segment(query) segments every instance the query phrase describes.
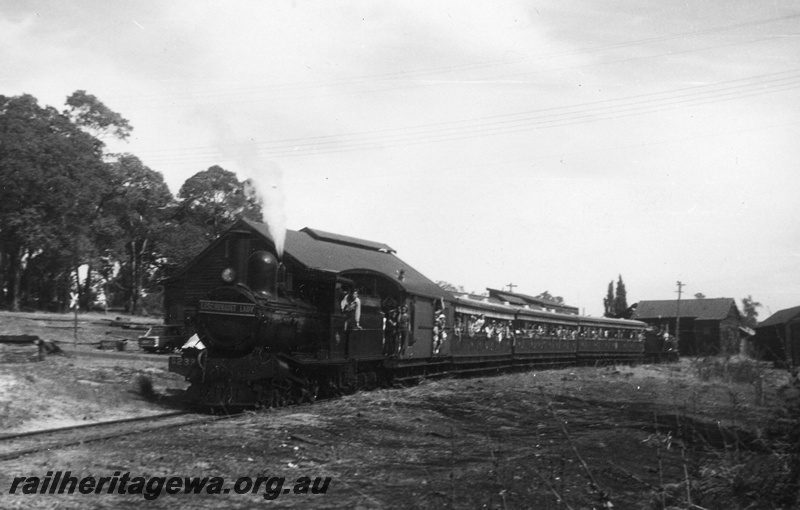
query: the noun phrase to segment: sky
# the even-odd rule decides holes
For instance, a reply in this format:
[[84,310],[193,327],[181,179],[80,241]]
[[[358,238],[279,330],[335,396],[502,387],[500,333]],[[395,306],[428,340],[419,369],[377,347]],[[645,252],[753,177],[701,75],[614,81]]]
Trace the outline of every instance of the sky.
[[532,295],[547,291],[589,315],[601,315],[609,282],[623,278],[629,302],[677,298],[678,280],[684,284],[682,299],[727,297],[760,301],[759,319],[800,303],[800,4],[792,0],[606,1],[301,1],[0,1],[0,95],[29,94],[61,111],[72,92],[85,89],[128,120],[134,129],[126,142],[106,140],[108,151],[132,153],[163,176],[175,195],[190,176],[216,164],[259,183],[272,227],[296,230],[309,227],[385,243],[403,260],[434,280],[444,280],[474,293],[515,284],[514,291]]

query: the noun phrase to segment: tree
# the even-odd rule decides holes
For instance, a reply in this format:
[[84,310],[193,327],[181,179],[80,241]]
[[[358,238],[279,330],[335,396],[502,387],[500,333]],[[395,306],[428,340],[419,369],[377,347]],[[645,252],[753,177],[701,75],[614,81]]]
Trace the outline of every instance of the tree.
[[697,299],[703,299],[707,297],[702,293],[697,293],[693,296]]
[[51,298],[63,300],[71,285],[69,281],[91,243],[91,229],[86,219],[96,213],[99,201],[106,193],[109,181],[107,171],[102,161],[101,142],[79,129],[69,118],[51,107],[41,108],[33,96],[23,95],[15,97],[0,96],[0,183],[0,238],[4,263],[3,286],[13,309],[18,309],[23,299],[36,299],[23,289],[27,271],[38,260],[48,260],[49,280],[41,279],[39,273],[27,274],[44,285],[49,281],[50,289],[39,288],[39,298],[60,288],[59,295]]
[[547,290],[534,297],[544,300],[553,302],[559,304],[564,304],[564,299],[560,296],[552,296]]
[[167,214],[168,220],[160,226],[158,235],[159,243],[158,247],[161,258],[153,278],[160,279],[171,277],[198,255],[208,245],[207,234],[206,230],[197,225],[190,223],[183,223],[176,221],[174,215]]
[[614,317],[619,318],[631,318],[628,314],[629,308],[627,302],[627,295],[625,285],[622,279],[621,275],[619,275],[616,290],[616,296],[614,300]]
[[[102,139],[110,135],[123,141],[128,138],[132,129],[127,119],[109,108],[95,96],[88,93],[84,90],[77,90],[66,99],[67,108],[62,114],[67,117],[77,126],[92,136],[98,142],[100,147],[104,146]],[[107,258],[101,257],[96,247],[89,246],[88,269],[83,288],[78,287],[81,305],[84,309],[88,308],[93,300],[93,268],[98,263],[108,262]],[[103,211],[101,202],[92,218],[85,218],[90,223],[99,222],[99,225],[93,225],[93,231],[102,238],[104,231],[102,227],[107,227],[111,224],[100,217]],[[102,197],[103,201],[114,195],[114,191]],[[108,267],[102,267],[100,273],[108,274]],[[107,248],[100,252],[109,252]]]
[[604,299],[604,317],[615,317],[615,305],[614,284],[613,280],[609,282],[607,290],[607,295]]
[[435,283],[444,290],[451,292],[456,292],[461,293],[465,292],[463,286],[458,286],[442,280],[437,280]]
[[96,97],[83,90],[78,90],[67,98],[66,103],[69,108],[64,111],[64,115],[70,118],[74,124],[86,129],[95,138],[100,139],[110,135],[122,140],[127,139],[132,129],[128,121],[119,114],[111,110]]
[[158,249],[159,235],[163,230],[169,204],[174,200],[161,174],[147,167],[135,156],[127,154],[120,157],[118,161],[112,164],[115,195],[109,202],[108,207],[109,212],[116,220],[115,224],[106,224],[106,235],[117,232],[116,240],[98,242],[114,253],[122,265],[123,270],[116,283],[124,289],[126,306],[130,312],[137,312],[142,291],[152,279],[161,257]]
[[249,181],[240,182],[234,173],[215,165],[187,179],[178,193],[179,205],[176,218],[179,222],[194,223],[206,232],[207,241],[213,240],[238,219],[242,217],[256,221],[263,222],[262,209],[257,197],[249,191],[251,185]]
[[614,287],[614,281],[609,282],[607,290],[607,294],[604,300],[604,316],[612,318],[630,318],[635,310],[635,306],[628,306],[627,301],[627,295],[626,288],[621,276],[619,275],[616,287],[616,293]]
[[743,321],[746,326],[754,329],[758,323],[758,308],[762,307],[762,303],[754,301],[751,295],[746,296],[748,297],[742,299],[742,303]]

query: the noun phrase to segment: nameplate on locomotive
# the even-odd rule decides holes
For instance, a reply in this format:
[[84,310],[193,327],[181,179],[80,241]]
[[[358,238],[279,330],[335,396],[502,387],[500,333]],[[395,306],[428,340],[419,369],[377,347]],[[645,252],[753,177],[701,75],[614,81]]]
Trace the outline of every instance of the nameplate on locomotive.
[[199,311],[203,313],[210,313],[234,315],[243,315],[250,316],[255,315],[255,304],[245,303],[227,302],[200,300],[199,305]]

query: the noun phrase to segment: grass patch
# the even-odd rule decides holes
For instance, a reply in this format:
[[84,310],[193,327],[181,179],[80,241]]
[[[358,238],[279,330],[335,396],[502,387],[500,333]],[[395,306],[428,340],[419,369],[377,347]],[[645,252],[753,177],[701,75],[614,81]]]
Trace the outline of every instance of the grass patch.
[[737,358],[706,358],[695,366],[696,376],[701,381],[707,382],[713,380],[717,380],[728,383],[736,383],[753,384],[762,378],[767,369],[763,363],[757,362],[752,360]]

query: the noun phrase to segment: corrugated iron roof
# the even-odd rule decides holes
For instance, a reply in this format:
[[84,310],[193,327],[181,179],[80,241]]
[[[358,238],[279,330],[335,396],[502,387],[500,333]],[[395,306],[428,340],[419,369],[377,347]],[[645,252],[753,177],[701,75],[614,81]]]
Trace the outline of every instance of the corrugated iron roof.
[[510,303],[519,304],[531,304],[546,307],[566,309],[574,310],[577,314],[578,308],[554,300],[550,300],[524,294],[496,289],[488,288],[490,296],[495,296]]
[[495,299],[483,296],[477,296],[466,294],[454,294],[453,297],[455,304],[455,310],[460,313],[481,314],[487,314],[504,319],[513,320],[517,310],[514,306],[507,305]]
[[[731,298],[704,298],[700,299],[694,299],[680,300],[680,316],[704,320],[721,320],[728,316],[732,307],[736,307],[735,300]],[[677,316],[677,300],[657,300],[653,301],[640,301],[631,319],[637,320],[663,318],[673,318]]]
[[395,253],[395,250],[385,244],[356,238],[328,232],[307,227],[300,230],[318,240],[364,248],[387,252]]
[[798,306],[778,311],[757,325],[757,329],[764,327],[766,327],[784,324],[800,316],[800,306]]
[[501,318],[512,319],[518,316],[523,319],[532,320],[543,319],[549,322],[554,323],[600,327],[643,327],[644,323],[632,320],[601,317],[591,317],[553,311],[532,309],[516,304],[505,304],[497,294],[488,296],[478,296],[465,293],[453,293],[456,312],[475,314],[493,314]]
[[524,305],[528,303],[527,301],[523,299],[512,294],[497,291],[494,295],[500,300],[508,302],[512,304],[520,305]]
[[[444,290],[435,283],[396,256],[391,248],[385,244],[325,232],[315,229],[305,228],[299,231],[287,230],[285,244],[285,254],[308,268],[338,273],[355,270],[373,271],[395,279],[399,286],[412,294],[428,297],[449,297],[450,293]],[[243,219],[242,221],[267,239],[272,240],[267,225]]]

